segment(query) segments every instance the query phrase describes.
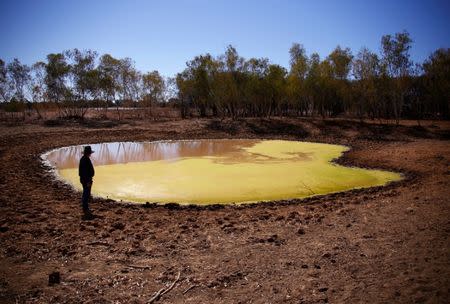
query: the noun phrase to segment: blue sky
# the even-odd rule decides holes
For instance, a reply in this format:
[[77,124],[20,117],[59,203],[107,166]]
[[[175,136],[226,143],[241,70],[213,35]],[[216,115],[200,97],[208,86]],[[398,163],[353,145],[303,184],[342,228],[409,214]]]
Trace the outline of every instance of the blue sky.
[[214,55],[222,54],[228,44],[234,45],[243,57],[268,57],[272,62],[288,67],[289,57],[288,51],[293,42],[303,43],[308,53],[317,52],[324,58],[338,45],[351,48],[354,54],[363,46],[379,52],[381,36],[405,30],[409,31],[414,41],[411,53],[413,60],[422,62],[431,52],[440,47],[450,47],[450,1],[435,0],[411,1],[398,0],[358,1],[343,0],[337,1],[239,0],[144,1],[132,0],[127,1],[111,0],[12,0],[0,0],[0,58],[8,62],[15,57],[28,64],[44,59],[47,54],[73,48],[96,50],[100,53],[109,53],[116,57],[131,57],[135,62],[137,68],[143,71],[158,70],[165,76],[172,76],[184,69],[185,63],[196,55],[208,52]]

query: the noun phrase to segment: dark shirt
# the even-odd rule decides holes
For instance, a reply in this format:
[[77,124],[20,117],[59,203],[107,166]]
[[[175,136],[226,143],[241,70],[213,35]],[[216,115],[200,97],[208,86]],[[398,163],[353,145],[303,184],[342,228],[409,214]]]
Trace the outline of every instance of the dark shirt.
[[89,157],[85,155],[83,155],[80,160],[79,167],[79,174],[81,183],[90,182],[92,182],[92,179],[95,173],[94,168],[91,161]]

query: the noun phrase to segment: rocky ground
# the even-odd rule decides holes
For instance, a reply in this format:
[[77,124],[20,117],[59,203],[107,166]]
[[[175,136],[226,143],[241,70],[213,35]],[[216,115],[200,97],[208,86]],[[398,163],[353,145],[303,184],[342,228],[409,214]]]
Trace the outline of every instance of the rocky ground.
[[[426,127],[404,125],[399,127],[337,120],[283,119],[249,119],[240,121],[200,120],[182,120],[167,122],[130,122],[118,123],[106,121],[70,122],[50,122],[38,125],[0,126],[0,303],[36,302],[42,303],[252,303],[448,303],[450,284],[450,125],[446,123],[425,123]],[[353,147],[339,162],[351,165],[396,170],[404,173],[405,180],[387,186],[305,199],[241,206],[180,207],[176,205],[157,206],[129,205],[96,198],[91,207],[97,217],[90,221],[83,220],[79,204],[80,194],[54,179],[39,158],[39,154],[56,147],[77,144],[126,140],[192,139],[193,138],[265,138],[292,139],[345,144]],[[49,274],[59,272],[59,283],[49,284]],[[154,295],[161,290],[159,298]]]

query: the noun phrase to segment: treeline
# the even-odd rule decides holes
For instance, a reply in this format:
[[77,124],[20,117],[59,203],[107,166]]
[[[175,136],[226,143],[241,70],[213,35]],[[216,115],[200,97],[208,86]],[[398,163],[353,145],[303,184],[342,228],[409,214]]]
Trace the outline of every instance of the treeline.
[[148,108],[155,103],[164,103],[169,87],[166,80],[156,71],[144,73],[137,70],[131,58],[118,59],[108,54],[100,56],[94,51],[73,49],[65,52],[47,55],[46,61],[37,62],[30,67],[15,59],[7,65],[0,58],[0,98],[5,104],[4,108],[12,111],[32,106],[39,114],[43,104],[51,104],[56,106],[61,117],[84,117],[89,107],[102,108],[106,110],[110,107],[137,107]]
[[407,32],[382,36],[379,55],[364,47],[354,55],[350,49],[338,46],[323,60],[316,52],[308,56],[303,46],[296,43],[289,49],[290,59],[289,70],[279,65],[271,63],[267,58],[254,58],[246,59],[240,56],[234,47],[229,46],[223,54],[216,57],[209,54],[197,56],[187,63],[187,67],[174,78],[164,78],[156,71],[145,73],[138,71],[130,58],[118,59],[106,54],[99,57],[95,51],[81,51],[76,49],[56,54],[48,54],[46,62],[38,62],[29,68],[16,59],[7,64],[0,60],[0,97],[4,104],[10,105],[30,102],[34,105],[51,102],[57,105],[61,115],[83,117],[88,107],[118,107],[123,106],[149,108],[154,104],[165,104],[169,102],[180,109],[182,117],[200,116],[229,117],[313,116],[332,117],[343,115],[360,118],[383,119],[393,119],[398,122],[401,118],[419,119],[449,119],[450,87],[450,49],[437,49],[421,64],[413,63],[409,56],[413,41]]
[[411,39],[407,32],[383,36],[381,40],[381,56],[364,47],[354,56],[349,48],[336,47],[323,61],[317,53],[307,56],[304,47],[299,44],[293,44],[289,51],[290,57],[289,71],[279,65],[270,63],[267,58],[252,58],[247,60],[239,56],[235,48],[229,46],[224,54],[215,58],[209,54],[198,56],[187,63],[187,68],[176,76],[176,82],[183,115],[188,117],[192,111],[199,111],[200,116],[240,117],[255,116],[259,117],[282,116],[314,116],[331,117],[343,114],[360,118],[377,118],[394,119],[398,122],[402,118],[422,119],[427,118],[449,118],[450,88],[450,49],[438,49],[422,64],[413,64],[410,58]]

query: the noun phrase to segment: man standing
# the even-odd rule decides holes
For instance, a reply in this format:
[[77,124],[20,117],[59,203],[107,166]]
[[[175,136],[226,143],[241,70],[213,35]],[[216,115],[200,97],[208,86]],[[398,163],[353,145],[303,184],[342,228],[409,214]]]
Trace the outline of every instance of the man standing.
[[85,146],[83,155],[80,160],[79,165],[79,173],[80,181],[83,187],[82,202],[83,211],[86,215],[90,215],[89,204],[91,193],[91,189],[93,181],[93,177],[95,173],[94,168],[90,159],[91,154],[93,153],[91,146]]

